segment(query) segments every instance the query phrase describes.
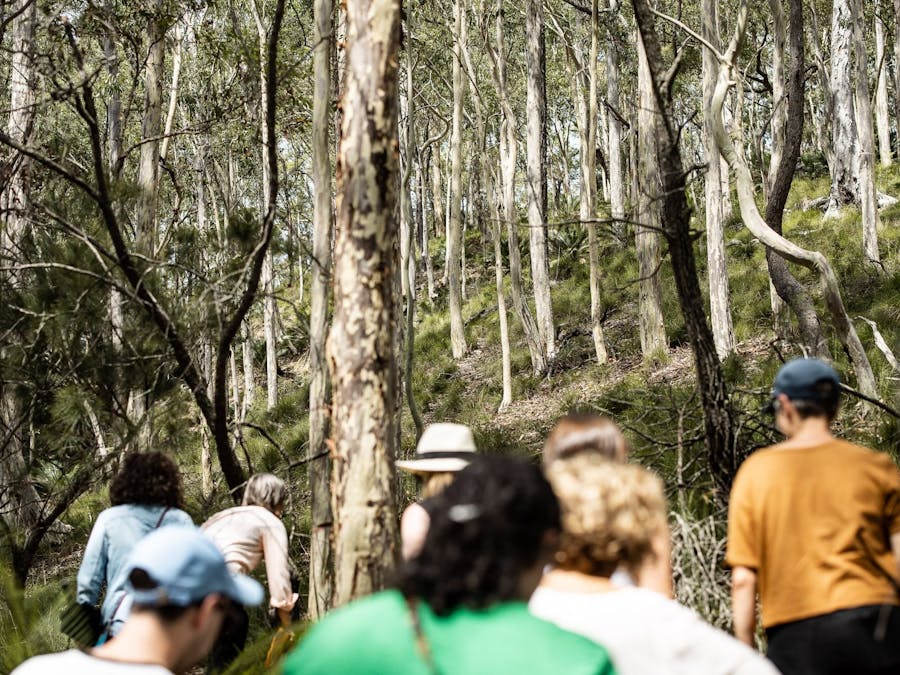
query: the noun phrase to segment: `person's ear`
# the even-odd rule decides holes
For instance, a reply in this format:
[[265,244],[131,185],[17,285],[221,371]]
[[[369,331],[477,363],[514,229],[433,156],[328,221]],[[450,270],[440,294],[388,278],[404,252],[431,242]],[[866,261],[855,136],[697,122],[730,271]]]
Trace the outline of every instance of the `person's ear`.
[[219,594],[213,594],[205,597],[198,607],[193,616],[193,627],[199,629],[208,625],[210,621],[214,620],[216,615],[224,611],[222,607],[223,599]]

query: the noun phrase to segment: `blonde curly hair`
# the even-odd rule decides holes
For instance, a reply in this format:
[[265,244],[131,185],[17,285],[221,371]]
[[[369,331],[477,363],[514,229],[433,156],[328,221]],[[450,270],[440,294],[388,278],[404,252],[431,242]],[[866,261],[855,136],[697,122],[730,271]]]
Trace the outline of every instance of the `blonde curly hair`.
[[639,466],[618,464],[596,455],[582,454],[554,462],[547,470],[547,476],[561,504],[563,530],[555,560],[557,567],[608,578],[620,565],[633,572],[653,551],[653,540],[667,525],[667,511],[662,482],[656,475]]

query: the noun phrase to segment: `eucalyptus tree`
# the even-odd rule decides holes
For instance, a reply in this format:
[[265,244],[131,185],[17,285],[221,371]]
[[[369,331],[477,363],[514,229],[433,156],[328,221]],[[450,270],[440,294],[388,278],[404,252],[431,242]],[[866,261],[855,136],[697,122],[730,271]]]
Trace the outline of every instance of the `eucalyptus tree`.
[[537,324],[541,337],[546,358],[552,360],[556,352],[555,334],[550,287],[546,216],[547,210],[546,72],[546,62],[543,5],[542,0],[525,0],[526,26],[525,30],[526,100],[527,197],[528,205],[529,247]]
[[311,522],[308,614],[315,619],[330,609],[333,590],[333,567],[331,537],[332,519],[330,500],[330,462],[326,440],[329,436],[328,395],[328,374],[325,350],[328,318],[329,282],[331,277],[333,230],[332,195],[332,176],[330,156],[329,125],[332,100],[332,49],[334,42],[334,8],[331,0],[316,0],[314,7],[314,84],[312,142],[313,177],[315,194],[313,219],[314,234],[311,261],[310,314],[309,324],[310,342],[309,440],[308,447]]
[[[707,264],[710,305],[710,316],[717,353],[723,359],[735,350],[735,342],[731,314],[727,263],[724,236],[723,183],[722,168],[710,118],[704,115],[704,140],[706,153],[705,204]],[[701,9],[703,37],[710,46],[718,47],[718,0],[703,0]],[[713,94],[718,67],[716,56],[707,48],[703,48],[702,60],[703,100],[704,109],[708,106]],[[727,166],[725,184],[727,190]]]
[[397,387],[394,277],[397,273],[398,232],[394,212],[397,202],[398,143],[397,108],[399,94],[398,71],[401,24],[399,0],[349,0],[346,4],[346,60],[342,101],[341,137],[337,161],[336,236],[334,279],[334,315],[328,341],[328,356],[333,386],[333,457],[332,502],[334,514],[335,600],[336,605],[383,587],[399,555],[394,467],[395,439],[392,414]]
[[462,312],[461,266],[462,262],[461,250],[462,238],[461,210],[462,194],[462,135],[464,95],[465,91],[463,80],[463,53],[467,39],[468,20],[466,14],[466,0],[455,0],[453,5],[454,23],[452,75],[452,95],[453,99],[449,162],[450,166],[447,243],[446,247],[447,259],[446,263],[449,303],[451,348],[454,358],[459,359],[465,355],[467,349]]

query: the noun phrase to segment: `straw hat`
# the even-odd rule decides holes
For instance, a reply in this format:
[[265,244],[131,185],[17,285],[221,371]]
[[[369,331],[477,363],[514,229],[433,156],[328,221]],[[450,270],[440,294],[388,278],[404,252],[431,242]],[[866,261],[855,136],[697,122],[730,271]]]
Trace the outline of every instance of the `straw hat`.
[[395,462],[398,468],[415,473],[454,472],[463,469],[474,457],[476,450],[474,439],[470,428],[462,424],[450,423],[438,423],[427,426],[418,443],[414,459]]

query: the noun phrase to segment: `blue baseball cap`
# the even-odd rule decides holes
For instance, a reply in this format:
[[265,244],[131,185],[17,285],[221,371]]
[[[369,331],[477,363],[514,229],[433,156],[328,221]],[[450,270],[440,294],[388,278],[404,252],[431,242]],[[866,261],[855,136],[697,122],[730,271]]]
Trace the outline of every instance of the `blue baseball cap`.
[[[823,402],[821,393],[815,385],[823,381],[831,382],[838,391],[840,386],[840,379],[837,372],[829,365],[823,361],[813,358],[797,358],[786,363],[781,367],[776,375],[771,392],[771,401],[775,400],[780,394],[786,395],[788,399]],[[770,401],[770,411],[772,406]]]
[[227,568],[225,559],[214,543],[197,528],[173,525],[156,529],[138,542],[132,551],[126,564],[126,579],[136,570],[143,570],[155,584],[152,589],[134,588],[129,578],[125,584],[134,604],[149,606],[188,606],[212,594],[220,594],[242,605],[259,605],[264,597],[263,588],[258,582],[243,574],[232,574]]

